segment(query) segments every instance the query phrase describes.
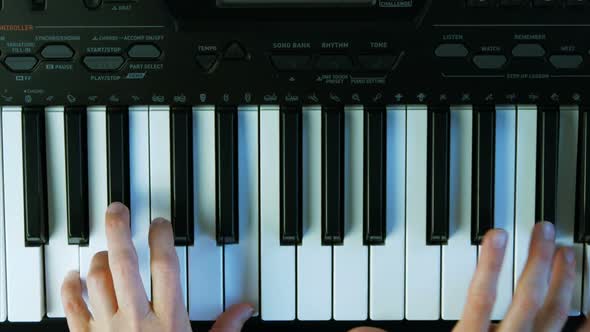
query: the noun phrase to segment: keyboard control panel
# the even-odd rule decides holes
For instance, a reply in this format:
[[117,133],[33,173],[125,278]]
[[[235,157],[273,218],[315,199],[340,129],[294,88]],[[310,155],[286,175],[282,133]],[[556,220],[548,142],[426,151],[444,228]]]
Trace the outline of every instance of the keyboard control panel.
[[252,104],[283,103],[303,104],[356,103],[525,103],[530,102],[581,103],[589,88],[585,83],[590,76],[590,44],[585,36],[590,32],[590,1],[459,0],[447,1],[396,0],[325,2],[289,1],[225,1],[151,0],[133,1],[87,0],[69,4],[46,0],[42,1],[6,2],[0,12],[0,102],[9,105],[56,103],[67,105],[83,103],[114,104]]

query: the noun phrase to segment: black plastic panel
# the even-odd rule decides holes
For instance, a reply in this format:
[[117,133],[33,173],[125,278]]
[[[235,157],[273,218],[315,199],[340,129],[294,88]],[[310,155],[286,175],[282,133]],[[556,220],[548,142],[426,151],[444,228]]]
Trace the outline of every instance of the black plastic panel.
[[[497,4],[488,8],[467,8],[465,0],[425,1],[378,0],[375,7],[355,8],[340,6],[329,8],[218,8],[215,0],[144,0],[125,4],[104,4],[96,10],[88,10],[81,1],[70,3],[51,1],[45,11],[32,12],[27,1],[8,2],[0,12],[0,103],[7,105],[192,105],[291,104],[298,105],[423,103],[428,104],[581,104],[590,94],[590,87],[586,82],[590,76],[590,42],[586,37],[590,32],[590,7],[565,7],[537,8],[529,0],[527,6],[502,8]],[[41,50],[48,44],[67,44],[74,52],[72,59],[52,60],[41,57]],[[7,57],[33,55],[38,61],[31,71],[12,72],[4,62]],[[162,52],[158,58],[137,58],[127,52],[136,44],[154,45]],[[297,56],[302,67],[277,67],[271,60],[272,55]],[[90,71],[84,63],[85,56],[103,57],[102,70]]]

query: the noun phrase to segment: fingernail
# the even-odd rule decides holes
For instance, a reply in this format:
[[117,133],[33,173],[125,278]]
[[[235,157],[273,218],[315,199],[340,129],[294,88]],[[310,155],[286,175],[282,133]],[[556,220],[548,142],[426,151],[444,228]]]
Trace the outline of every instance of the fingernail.
[[168,220],[164,218],[159,217],[157,218],[152,221],[152,224],[158,224],[169,223],[169,221]]
[[108,214],[117,215],[122,215],[125,211],[126,207],[123,204],[119,203],[113,203],[109,205],[107,211]]
[[252,317],[253,315],[254,317],[254,311],[255,311],[253,307],[249,306],[248,310],[244,312],[244,317],[243,315],[244,320],[246,320]]
[[497,231],[492,240],[492,244],[494,248],[499,249],[504,248],[507,242],[507,233],[504,231]]
[[568,264],[572,264],[574,262],[574,258],[575,259],[573,250],[570,248],[568,248],[564,250],[564,257],[566,261]]
[[545,240],[553,240],[555,235],[555,231],[554,226],[551,222],[545,221],[543,222],[542,223],[542,230],[543,236]]

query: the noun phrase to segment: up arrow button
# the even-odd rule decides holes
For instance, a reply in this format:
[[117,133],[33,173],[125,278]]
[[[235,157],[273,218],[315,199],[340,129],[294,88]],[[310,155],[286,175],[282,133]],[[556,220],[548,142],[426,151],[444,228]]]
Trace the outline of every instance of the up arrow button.
[[246,59],[247,55],[247,54],[243,47],[237,42],[232,42],[226,49],[224,53],[224,59],[231,60],[241,60]]

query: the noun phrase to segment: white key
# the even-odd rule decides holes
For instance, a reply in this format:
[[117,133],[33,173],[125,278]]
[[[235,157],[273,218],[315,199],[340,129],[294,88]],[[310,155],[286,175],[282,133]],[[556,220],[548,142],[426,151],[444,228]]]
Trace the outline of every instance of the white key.
[[297,249],[297,279],[298,285],[297,289],[298,319],[303,320],[328,320],[332,318],[332,246],[321,246],[321,159],[321,136],[322,124],[321,107],[308,107],[303,109],[302,166],[302,185],[303,195],[302,209],[303,233],[302,244]]
[[97,252],[107,250],[107,245],[105,227],[105,213],[108,206],[107,163],[107,144],[106,121],[106,107],[102,106],[95,106],[87,108],[87,135],[88,157],[88,190],[89,218],[89,245],[84,247],[79,247],[80,266],[81,278],[85,281],[89,270],[91,261],[93,257]]
[[260,311],[259,302],[259,203],[258,170],[259,155],[258,146],[258,107],[247,106],[238,108],[238,158],[240,162],[238,166],[239,180],[238,186],[239,214],[239,244],[224,246],[225,286],[225,308],[235,304],[246,302],[254,306],[256,311]]
[[7,277],[7,298],[8,320],[14,322],[39,322],[45,315],[43,277],[43,247],[25,247],[24,218],[23,156],[22,137],[22,122],[21,115],[23,110],[19,107],[4,107],[2,111],[3,123],[3,133],[4,190],[6,253]]
[[216,239],[215,170],[215,111],[213,107],[194,107],[193,112],[193,173],[194,183],[193,187],[194,193],[194,245],[188,248],[188,264],[190,285],[189,290],[189,319],[194,320],[215,320],[223,310],[223,292],[222,247],[217,245]]
[[344,244],[333,247],[334,265],[333,270],[334,278],[333,282],[334,294],[334,320],[367,320],[368,298],[368,247],[363,245],[363,169],[364,158],[363,154],[364,148],[364,111],[362,106],[351,106],[345,108],[345,165],[344,169],[345,173],[344,217],[345,227]]
[[517,113],[518,118],[517,125],[516,187],[515,194],[514,257],[514,285],[515,287],[526,263],[532,230],[535,224],[535,204],[536,172],[537,126],[537,106],[527,105],[518,106]]
[[[579,112],[577,106],[561,106],[560,119],[558,177],[556,219],[555,223],[556,229],[556,244],[563,246],[569,246],[573,248],[575,255],[575,262],[583,262],[583,245],[574,243],[575,203],[576,197],[576,180],[578,133],[578,122]],[[571,304],[570,313],[571,316],[578,316],[581,312],[583,264],[576,264],[576,273],[574,291]]]
[[[161,217],[171,221],[171,171],[170,130],[170,109],[166,106],[149,106],[149,113],[150,180],[151,186],[150,199],[151,203],[150,220]],[[179,260],[180,272],[180,280],[184,303],[187,305],[187,248],[184,246],[178,246],[176,252]]]
[[150,210],[149,143],[149,110],[147,106],[136,106],[129,108],[129,128],[130,174],[130,210],[131,236],[137,252],[140,274],[148,299],[151,299],[151,287],[150,256],[148,239],[150,224]]
[[[0,174],[0,197],[0,322],[7,320],[7,301],[6,278],[6,257],[5,234],[5,222],[4,215],[5,217],[4,198],[4,181],[3,177],[4,173],[3,170]],[[0,134],[0,166],[3,165],[3,160],[4,156],[3,149],[3,135]],[[0,133],[2,132],[2,107],[0,107]]]
[[272,106],[262,106],[260,110],[260,174],[260,219],[261,225],[260,229],[261,269],[261,311],[262,319],[267,321],[280,320],[295,320],[295,279],[296,275],[295,266],[295,260],[296,250],[294,246],[280,246],[280,174],[279,170],[280,162],[279,108]]
[[469,286],[477,261],[477,246],[471,245],[471,210],[472,188],[472,157],[473,135],[473,112],[471,107],[464,106],[451,108],[451,135],[450,158],[450,196],[449,217],[450,237],[446,246],[442,246],[442,318],[446,320],[457,320],[461,318]]
[[380,246],[373,246],[369,247],[370,261],[370,280],[369,285],[370,297],[370,319],[375,320],[404,320],[405,260],[405,203],[406,159],[406,108],[400,106],[388,107],[387,120],[387,162],[386,179],[387,183],[386,202],[386,235],[385,244]]
[[406,180],[406,320],[438,320],[440,313],[440,262],[441,251],[440,246],[426,246],[426,209],[427,187],[427,129],[428,111],[425,105],[407,106],[407,132],[409,136],[407,141]]
[[79,257],[78,246],[68,244],[68,234],[66,192],[66,168],[64,107],[50,107],[45,110],[46,143],[48,210],[48,220],[51,237],[49,243],[45,245],[44,253],[45,263],[45,276],[46,306],[47,316],[52,318],[65,317],[61,299],[61,286],[67,272],[73,270],[79,270]]
[[513,290],[513,248],[514,220],[515,174],[516,144],[516,109],[513,107],[498,107],[496,115],[496,158],[495,181],[495,198],[494,219],[495,227],[503,229],[508,233],[508,241],[503,265],[499,277],[496,302],[492,314],[492,320],[499,320],[503,318],[511,302]]
[[590,285],[590,245],[586,244],[584,246],[584,257],[583,266],[584,264],[583,282],[585,286],[583,289],[584,290],[582,303],[583,305],[582,309],[582,313],[587,317],[590,312],[590,287],[587,287],[587,285]]

